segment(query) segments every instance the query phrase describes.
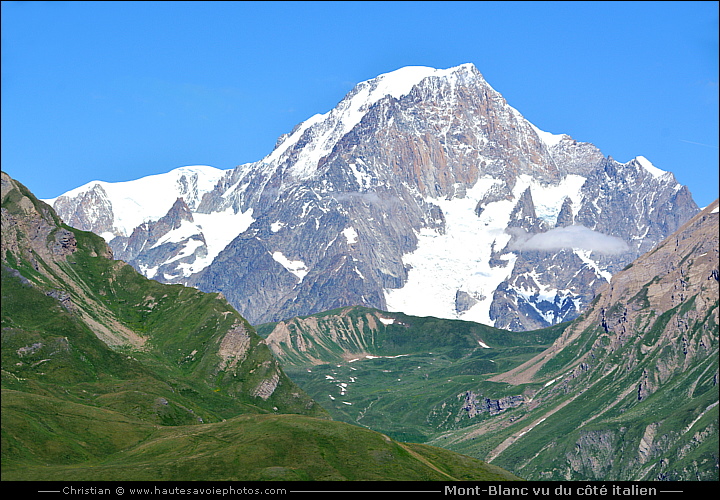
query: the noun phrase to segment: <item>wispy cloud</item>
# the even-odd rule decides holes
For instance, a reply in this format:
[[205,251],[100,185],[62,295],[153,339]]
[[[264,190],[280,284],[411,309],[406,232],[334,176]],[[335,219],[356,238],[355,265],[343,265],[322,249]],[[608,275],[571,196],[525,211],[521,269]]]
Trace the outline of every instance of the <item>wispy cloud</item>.
[[711,145],[698,142],[679,139],[680,142],[707,147],[711,148],[718,149],[718,146],[716,145]]
[[623,253],[629,250],[628,245],[622,239],[592,230],[586,227],[578,225],[551,229],[547,232],[530,235],[521,228],[511,228],[507,231],[515,237],[508,249],[516,251],[529,251],[534,250],[547,251],[576,248],[607,254],[616,254]]

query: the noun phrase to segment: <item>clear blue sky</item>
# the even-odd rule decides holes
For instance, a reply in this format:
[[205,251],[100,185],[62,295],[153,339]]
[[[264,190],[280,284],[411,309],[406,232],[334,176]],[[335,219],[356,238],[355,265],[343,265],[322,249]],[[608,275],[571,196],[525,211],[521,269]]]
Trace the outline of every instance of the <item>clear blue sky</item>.
[[718,2],[123,2],[2,2],[2,169],[46,199],[93,180],[122,181],[162,172],[185,165],[206,164],[225,169],[262,158],[271,151],[278,137],[309,116],[330,110],[356,83],[410,64],[446,68],[467,62],[475,64],[489,83],[538,128],[593,143],[621,163],[641,154],[688,186],[701,207],[718,197]]

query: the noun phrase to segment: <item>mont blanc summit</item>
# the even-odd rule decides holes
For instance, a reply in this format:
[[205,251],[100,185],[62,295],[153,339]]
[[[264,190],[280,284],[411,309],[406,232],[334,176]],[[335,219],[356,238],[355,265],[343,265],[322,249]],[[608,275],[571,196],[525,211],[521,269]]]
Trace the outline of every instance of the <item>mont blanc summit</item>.
[[70,225],[102,234],[118,257],[156,281],[191,284],[203,291],[219,291],[254,325],[354,304],[417,315],[464,319],[515,330],[527,330],[570,320],[590,303],[596,290],[614,274],[676,230],[699,211],[687,188],[641,155],[623,164],[602,154],[594,145],[540,130],[509,105],[471,63],[448,69],[405,67],[358,84],[334,109],[306,120],[278,139],[275,149],[259,161],[224,171],[208,167],[184,167],[153,178],[152,197],[143,196],[151,177],[116,184],[92,182],[50,201],[61,217]]

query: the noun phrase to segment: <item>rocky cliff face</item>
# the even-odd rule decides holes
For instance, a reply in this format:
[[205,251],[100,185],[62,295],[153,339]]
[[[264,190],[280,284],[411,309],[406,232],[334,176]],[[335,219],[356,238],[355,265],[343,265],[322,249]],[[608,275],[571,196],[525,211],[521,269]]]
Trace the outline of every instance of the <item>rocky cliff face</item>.
[[196,262],[208,257],[207,243],[201,227],[195,223],[192,213],[182,197],[176,200],[166,215],[155,221],[145,222],[135,228],[130,236],[117,236],[110,241],[116,258],[131,263],[148,277],[163,282],[173,282],[189,273]]
[[[538,130],[504,100],[471,64],[443,70],[410,66],[357,85],[332,111],[306,120],[279,140],[274,150],[262,160],[226,172],[189,207],[207,241],[223,241],[203,255],[200,237],[171,240],[178,245],[173,252],[128,253],[129,262],[150,277],[193,285],[204,291],[220,291],[254,324],[358,304],[406,313],[465,319],[516,330],[526,330],[573,319],[588,305],[598,287],[612,275],[677,228],[698,210],[686,188],[641,157],[624,164],[605,157],[594,145]],[[72,219],[87,225],[95,209],[98,225],[109,226],[101,197],[85,192],[83,214]],[[210,221],[222,217],[236,222],[224,225],[225,239],[207,236]],[[58,213],[74,214],[80,204],[65,197]],[[119,253],[125,242],[122,234],[112,247]],[[548,245],[547,239],[563,244]]]
[[[0,251],[3,256],[10,255],[15,255],[28,261],[35,270],[39,270],[38,255],[53,260],[70,255],[75,251],[77,244],[74,234],[69,230],[58,227],[60,220],[50,207],[29,196],[29,192],[6,174],[2,172],[1,187],[1,194],[4,205],[2,209],[2,244]],[[105,248],[104,255],[111,255],[109,248]]]
[[462,409],[467,412],[467,416],[472,418],[483,412],[487,412],[492,416],[497,415],[508,409],[517,407],[525,402],[524,396],[520,395],[509,396],[497,399],[488,398],[468,390],[464,397],[464,402]]

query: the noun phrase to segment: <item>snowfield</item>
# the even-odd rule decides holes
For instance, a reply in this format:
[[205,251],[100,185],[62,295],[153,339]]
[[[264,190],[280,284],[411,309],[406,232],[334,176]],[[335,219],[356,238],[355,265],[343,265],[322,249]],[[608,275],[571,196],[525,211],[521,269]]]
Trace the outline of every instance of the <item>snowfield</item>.
[[[501,251],[512,237],[505,230],[516,201],[503,200],[487,204],[479,217],[474,213],[478,202],[499,181],[492,178],[481,178],[463,197],[450,199],[430,198],[426,200],[441,207],[445,217],[445,234],[429,229],[423,229],[418,234],[418,248],[404,257],[402,262],[410,267],[407,284],[401,289],[385,289],[385,297],[389,311],[400,311],[413,315],[460,319],[493,325],[489,312],[494,290],[511,275],[517,257],[516,253],[508,252],[499,258],[508,263],[504,266],[490,266],[492,250]],[[576,211],[582,198],[580,190],[586,178],[578,175],[568,175],[556,185],[543,185],[527,175],[520,175],[512,193],[517,200],[526,189],[530,188],[538,217],[554,226],[565,197],[570,196]],[[457,313],[455,300],[458,289],[466,292],[478,302],[464,313]]]

